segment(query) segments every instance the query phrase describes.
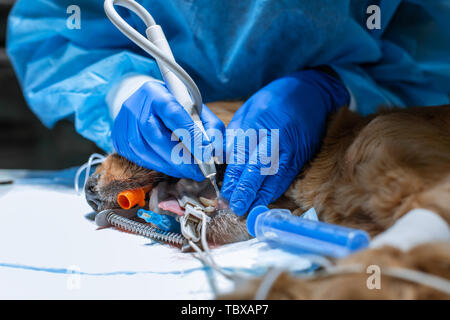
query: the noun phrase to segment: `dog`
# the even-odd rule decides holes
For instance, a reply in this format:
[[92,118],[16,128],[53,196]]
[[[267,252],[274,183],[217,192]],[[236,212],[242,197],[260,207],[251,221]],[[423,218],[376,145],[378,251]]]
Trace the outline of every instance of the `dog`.
[[[368,299],[397,300],[450,299],[450,295],[431,287],[396,277],[388,271],[393,270],[406,269],[410,271],[417,271],[450,280],[450,247],[448,242],[437,242],[419,245],[405,252],[390,246],[385,246],[381,248],[363,250],[343,259],[336,260],[336,266],[344,272],[321,274],[319,270],[318,275],[311,278],[294,276],[284,272],[277,277],[267,294],[266,299],[315,300],[357,300]],[[263,279],[259,278],[243,283],[231,293],[219,296],[218,299],[246,299],[253,299]],[[371,281],[372,276],[377,275],[375,270],[379,270],[380,279]],[[356,270],[352,271],[356,265]]]
[[[150,186],[152,190],[147,200],[146,207],[157,213],[175,215],[171,211],[161,209],[161,204],[168,203],[174,204],[176,198],[186,195],[207,207],[214,204],[216,195],[211,183],[207,180],[200,182],[184,179],[176,179],[155,171],[140,167],[115,153],[108,156],[104,162],[99,166],[88,180],[85,186],[85,197],[90,206],[97,212],[108,209],[116,209],[120,208],[116,197],[121,191]],[[210,215],[211,219],[207,229],[207,241],[213,245],[219,245],[251,239],[247,232],[245,219],[239,217],[230,211],[221,209],[214,212]],[[234,113],[242,102],[217,102],[209,105],[211,109],[226,125],[230,122]],[[225,170],[224,164],[217,167],[217,178],[220,187]]]
[[[374,236],[390,227],[396,220],[414,208],[426,208],[438,213],[448,224],[450,216],[450,106],[382,109],[370,116],[362,116],[343,107],[328,120],[327,130],[320,151],[304,169],[282,197],[271,206],[292,210],[297,215],[314,206],[321,221],[362,229]],[[159,187],[160,194],[174,189],[197,198],[203,194],[213,195],[212,190],[204,187],[209,183],[200,183],[172,178],[160,173],[140,167],[116,154],[111,154],[96,170],[85,186],[86,199],[95,211],[118,208],[117,196],[120,191],[146,186]],[[245,220],[230,213],[213,216],[207,239],[216,245],[249,239],[245,226]],[[211,103],[210,107],[226,125],[241,103],[236,102]],[[219,185],[225,169],[223,165],[219,170]]]
[[[297,216],[313,206],[322,221],[365,230],[373,237],[386,230],[410,210],[420,208],[432,210],[442,217],[446,222],[450,223],[450,105],[433,107],[393,108],[382,108],[375,114],[363,116],[351,111],[345,105],[329,118],[326,133],[319,151],[300,173],[282,197],[270,206],[289,209]],[[85,186],[86,199],[95,211],[118,208],[117,196],[122,190],[148,186],[153,188],[147,202],[150,209],[159,211],[158,202],[186,193],[202,202],[212,201],[214,193],[209,183],[177,179],[140,167],[116,154],[111,154],[96,170]],[[397,299],[450,298],[440,292],[423,286],[388,277],[381,291],[368,291],[366,285],[367,273],[358,273],[332,276],[311,280],[300,279],[285,273],[279,277],[268,294],[268,299],[361,299],[366,298]],[[378,249],[368,249],[336,262],[343,267],[354,262],[364,266],[374,263],[383,267],[400,266],[432,273],[450,279],[450,243],[422,245],[405,253],[388,246]],[[250,239],[245,226],[245,219],[237,216],[231,212],[213,214],[207,230],[207,239],[211,244],[217,245]],[[208,105],[224,123],[228,124],[241,102],[221,102]],[[224,298],[253,298],[261,279],[250,283]],[[226,167],[221,165],[218,169],[219,186]]]
[[[297,216],[313,206],[322,221],[365,230],[373,237],[386,230],[410,210],[420,208],[432,210],[442,217],[446,222],[450,223],[450,105],[433,107],[395,108],[382,108],[375,114],[363,116],[351,111],[345,106],[329,117],[326,133],[319,151],[300,173],[282,197],[270,206],[289,209]],[[86,199],[95,211],[119,208],[116,197],[120,191],[146,186],[153,187],[145,205],[158,212],[160,201],[186,193],[202,202],[212,201],[214,194],[209,183],[177,179],[140,167],[116,154],[111,154],[96,170],[85,186]],[[429,288],[393,278],[383,281],[384,289],[380,291],[368,291],[365,285],[366,273],[358,273],[306,280],[284,273],[277,279],[267,297],[271,299],[361,299],[365,298],[398,299],[449,298],[448,296]],[[368,249],[338,261],[338,265],[357,263],[365,266],[373,263],[384,266],[402,266],[450,278],[450,247],[448,243],[423,245],[404,253],[389,246],[378,249]],[[207,230],[208,243],[217,245],[250,239],[245,226],[245,218],[241,218],[231,212],[213,214]],[[227,125],[242,102],[219,102],[208,105],[211,110]],[[224,298],[252,298],[261,280],[256,280]],[[221,165],[218,169],[219,186],[226,167]],[[164,210],[162,214],[171,214]]]

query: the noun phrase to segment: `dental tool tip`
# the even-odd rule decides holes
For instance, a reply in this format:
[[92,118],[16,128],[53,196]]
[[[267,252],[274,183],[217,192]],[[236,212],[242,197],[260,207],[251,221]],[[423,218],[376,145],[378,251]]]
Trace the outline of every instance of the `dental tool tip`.
[[217,185],[216,178],[215,174],[213,175],[211,175],[208,177],[211,182],[211,183],[213,186],[216,193],[216,196],[218,200],[220,197],[220,193],[219,189]]

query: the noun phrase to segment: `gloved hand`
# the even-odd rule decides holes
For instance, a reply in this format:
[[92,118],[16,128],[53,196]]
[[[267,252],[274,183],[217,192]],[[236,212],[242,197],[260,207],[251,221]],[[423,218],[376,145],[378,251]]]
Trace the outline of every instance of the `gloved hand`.
[[[262,204],[266,205],[280,197],[286,190],[305,164],[318,150],[320,143],[325,131],[326,119],[328,114],[349,103],[350,97],[348,92],[341,81],[323,72],[314,70],[306,70],[289,75],[272,82],[251,97],[236,113],[227,128],[226,143],[227,159],[233,159],[233,150],[237,156],[234,160],[236,164],[228,164],[221,192],[223,197],[229,200],[231,209],[238,215],[244,215],[249,209]],[[236,140],[230,138],[230,129],[239,129],[247,130],[252,129],[258,130],[263,129],[268,130],[266,139],[258,140],[258,148],[262,146],[264,155],[266,143],[270,151],[270,146],[277,141],[269,129],[279,129],[279,137],[278,170],[275,174],[261,175],[261,169],[269,165],[263,165],[256,148],[247,142],[243,148],[236,150]]]
[[[194,123],[188,114],[169,91],[163,83],[155,80],[144,84],[124,102],[120,111],[115,120],[112,132],[113,145],[118,154],[137,164],[146,168],[161,172],[173,177],[188,178],[200,181],[205,179],[190,153],[188,163],[174,164],[171,158],[172,150],[180,141],[171,141],[172,130],[181,129],[186,129],[189,134],[191,143],[186,146],[190,151],[194,141],[201,141],[198,150],[203,153],[205,148],[211,148],[211,144],[201,131]],[[205,130],[212,129],[220,130],[223,134],[225,128],[224,123],[213,114],[204,104],[200,116]]]

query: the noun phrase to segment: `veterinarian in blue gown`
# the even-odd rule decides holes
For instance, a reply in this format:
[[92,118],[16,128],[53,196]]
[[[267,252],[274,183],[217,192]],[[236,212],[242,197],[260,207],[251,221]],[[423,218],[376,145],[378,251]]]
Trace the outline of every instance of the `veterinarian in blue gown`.
[[[304,165],[318,149],[320,140],[323,136],[327,115],[346,103],[364,115],[373,112],[381,105],[406,107],[416,105],[436,105],[449,103],[450,80],[450,7],[447,0],[376,1],[381,9],[381,29],[368,30],[366,10],[374,1],[248,0],[244,1],[201,0],[141,0],[142,4],[163,28],[177,61],[196,80],[205,101],[250,98],[235,115],[228,128],[257,129],[279,129],[279,168],[276,174],[260,175],[261,163],[228,165],[222,192],[236,212],[242,214],[255,204],[265,204],[279,197]],[[184,117],[180,107],[163,85],[150,78],[161,79],[156,63],[121,34],[104,15],[103,1],[81,0],[19,0],[10,14],[8,32],[7,51],[16,71],[29,105],[46,126],[51,127],[60,119],[72,118],[77,131],[106,151],[116,151],[138,164],[176,176],[203,179],[197,166],[178,166],[170,163],[170,129],[179,126],[192,130],[193,123]],[[205,107],[201,117],[207,128],[224,129],[223,124]],[[116,102],[118,93],[126,86],[138,89],[123,105]],[[125,10],[121,12],[133,26],[143,31],[140,21]],[[80,21],[73,21],[72,12],[75,4],[80,10]],[[247,148],[240,153],[248,155],[254,151]]]

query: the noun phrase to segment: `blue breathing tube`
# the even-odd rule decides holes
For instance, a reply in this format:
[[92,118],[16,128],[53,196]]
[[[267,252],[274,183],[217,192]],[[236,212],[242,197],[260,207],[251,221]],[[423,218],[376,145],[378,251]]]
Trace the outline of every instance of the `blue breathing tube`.
[[295,216],[288,210],[284,209],[270,209],[265,206],[256,206],[249,214],[247,218],[247,229],[250,234],[260,240],[268,242],[270,245],[299,253],[309,253],[338,258],[344,257],[354,252],[365,248],[369,245],[370,239],[369,235],[363,230],[354,229],[317,221],[310,220]]

